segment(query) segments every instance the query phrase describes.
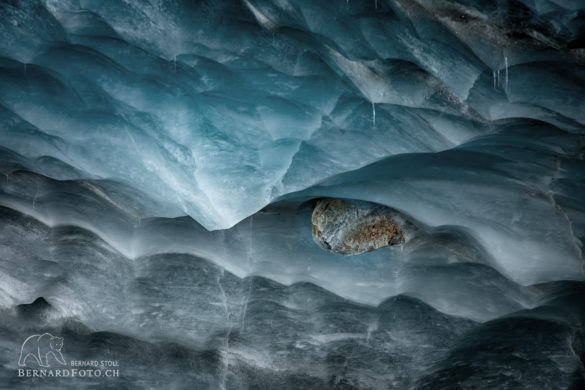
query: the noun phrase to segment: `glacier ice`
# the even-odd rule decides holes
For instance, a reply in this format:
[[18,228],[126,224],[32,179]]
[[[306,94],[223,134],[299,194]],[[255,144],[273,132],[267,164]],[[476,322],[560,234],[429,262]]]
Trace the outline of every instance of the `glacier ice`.
[[[88,174],[125,181],[178,209],[167,217],[187,213],[211,229],[228,228],[283,194],[306,187],[332,175],[366,165],[389,155],[446,150],[479,135],[497,131],[489,120],[510,117],[521,109],[526,117],[546,120],[570,132],[580,132],[582,104],[559,105],[560,94],[579,97],[582,92],[572,81],[580,72],[563,73],[558,67],[578,66],[582,61],[576,52],[566,63],[535,62],[549,50],[517,49],[511,57],[510,84],[508,88],[508,56],[503,54],[500,63],[485,65],[476,56],[485,45],[459,40],[470,24],[440,23],[455,10],[442,10],[438,20],[410,25],[398,22],[405,18],[426,18],[435,10],[403,2],[387,5],[384,11],[358,13],[364,6],[348,9],[306,1],[297,6],[264,2],[186,5],[164,3],[141,7],[131,2],[43,2],[29,8],[23,3],[2,6],[7,14],[3,27],[12,41],[26,41],[21,45],[8,44],[3,50],[2,104],[11,120],[21,120],[50,139],[64,143],[58,152],[50,144],[38,143],[36,154],[56,157]],[[551,90],[536,102],[526,77],[538,77],[541,72],[555,73],[556,85],[538,85]],[[501,92],[491,90],[482,81],[487,75],[505,68]],[[376,136],[370,138],[371,128],[363,124],[365,103],[370,101]],[[261,16],[279,28],[265,30],[253,22]],[[327,164],[317,172],[307,172],[300,181],[288,179],[312,167]],[[14,136],[2,144],[18,152],[32,152],[15,144]],[[246,21],[235,15],[242,7],[255,9]],[[504,34],[501,25],[485,22],[489,14],[475,18]],[[516,67],[531,66],[516,76]],[[329,145],[330,138],[337,138],[339,145]],[[331,155],[322,157],[315,149]]]
[[[0,3],[0,301],[1,381],[9,388],[90,388],[92,383],[82,378],[18,378],[18,354],[24,338],[44,331],[63,337],[66,360],[113,360],[121,362],[120,377],[97,385],[115,388],[306,389],[391,389],[510,388],[575,389],[585,387],[583,333],[585,205],[585,9],[580,2],[543,0],[496,2],[480,0],[355,0],[349,1],[269,0],[11,0]],[[312,239],[311,214],[323,197],[373,203],[396,210],[414,226],[406,242],[348,258],[321,250]]]

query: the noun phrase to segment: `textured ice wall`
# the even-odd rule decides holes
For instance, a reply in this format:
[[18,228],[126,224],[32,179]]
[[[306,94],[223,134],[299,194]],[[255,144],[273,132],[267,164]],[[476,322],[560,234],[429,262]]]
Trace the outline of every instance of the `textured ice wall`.
[[[574,389],[583,387],[583,241],[585,234],[585,133],[584,10],[578,2],[560,1],[209,1],[14,1],[0,2],[0,278],[0,375],[9,388],[64,388],[59,380],[24,381],[14,376],[21,342],[31,333],[49,331],[64,336],[67,358],[113,358],[125,363],[122,379],[99,386],[233,389],[262,388],[364,389],[543,388]],[[310,215],[316,198],[337,197],[375,202],[399,210],[416,224],[416,234],[404,245],[382,249],[350,259],[321,251],[311,239]],[[66,383],[76,389],[93,386],[81,380]]]
[[544,2],[497,5],[487,2],[468,2],[353,1],[317,2],[227,1],[215,2],[63,1],[3,2],[0,25],[2,66],[0,96],[2,111],[2,145],[30,157],[53,156],[79,169],[82,176],[121,180],[151,195],[169,207],[158,214],[170,216],[186,213],[210,229],[228,228],[283,194],[307,187],[334,174],[355,169],[391,155],[448,150],[478,135],[497,132],[501,126],[497,119],[522,117],[542,120],[568,133],[583,133],[584,114],[583,89],[582,15],[574,6]]
[[[51,388],[141,388],[266,389],[451,389],[455,384],[467,389],[520,388],[578,389],[583,383],[583,282],[564,281],[521,287],[491,268],[488,255],[468,231],[452,227],[431,228],[419,223],[420,232],[400,249],[391,247],[347,259],[321,250],[312,241],[310,225],[311,203],[281,202],[227,230],[209,232],[189,218],[168,219],[139,217],[149,206],[139,194],[127,198],[107,199],[98,189],[115,183],[54,180],[18,168],[25,161],[3,154],[3,165],[16,169],[2,177],[2,200],[11,207],[0,207],[0,273],[2,280],[0,295],[1,379],[10,389]],[[89,380],[81,378],[19,378],[15,374],[22,339],[39,332],[51,332],[65,339],[63,352],[68,360],[114,360],[120,362],[120,377]]]

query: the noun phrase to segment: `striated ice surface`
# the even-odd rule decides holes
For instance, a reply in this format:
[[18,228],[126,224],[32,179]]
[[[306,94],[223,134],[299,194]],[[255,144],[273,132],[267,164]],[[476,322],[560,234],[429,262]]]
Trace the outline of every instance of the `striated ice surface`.
[[[502,125],[492,120],[521,117],[544,121],[567,133],[583,134],[583,49],[578,46],[582,31],[575,27],[582,16],[570,6],[557,5],[547,14],[541,4],[506,6],[436,2],[378,2],[340,2],[234,1],[217,2],[45,1],[3,3],[0,29],[4,38],[0,44],[1,68],[2,145],[30,157],[53,156],[80,170],[85,175],[127,182],[170,207],[162,216],[190,215],[209,229],[228,228],[283,194],[308,187],[329,176],[361,167],[391,155],[449,150],[478,135],[498,133]],[[555,16],[544,22],[542,13]]]
[[[554,0],[485,1],[481,0],[294,0],[11,0],[0,2],[0,381],[8,389],[391,389],[585,389],[583,332],[585,201],[585,7],[580,1]],[[323,197],[371,202],[394,209],[412,224],[404,243],[349,257],[323,251],[314,242],[311,229],[312,210]],[[119,361],[119,378],[18,378],[20,346],[29,335],[48,333],[64,338],[62,353],[67,360]]]

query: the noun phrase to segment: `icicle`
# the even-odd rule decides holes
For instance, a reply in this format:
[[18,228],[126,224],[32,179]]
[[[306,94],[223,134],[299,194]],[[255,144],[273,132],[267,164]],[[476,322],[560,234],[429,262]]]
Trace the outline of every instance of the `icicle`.
[[373,127],[375,127],[376,123],[376,115],[375,104],[376,103],[372,102],[372,117]]
[[504,56],[505,75],[505,86],[504,88],[506,92],[508,88],[508,60],[507,56]]
[[493,88],[496,89],[497,89],[497,84],[496,71],[494,70],[492,71],[493,81]]
[[177,62],[176,55],[175,55],[173,60],[174,64],[174,70],[176,73],[177,67]]
[[375,0],[375,9],[378,9],[378,0]]
[[249,249],[249,261],[252,261],[253,252],[254,248],[254,233],[253,235],[254,229],[254,223],[253,221],[254,217],[252,214],[250,217],[250,227],[249,225],[250,230]]

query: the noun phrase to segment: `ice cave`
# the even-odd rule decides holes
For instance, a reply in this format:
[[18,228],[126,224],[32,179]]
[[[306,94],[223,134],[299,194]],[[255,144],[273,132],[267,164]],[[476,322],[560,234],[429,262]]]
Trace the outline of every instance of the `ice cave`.
[[1,0],[0,5],[0,389],[387,390],[585,390],[585,2],[581,0]]

